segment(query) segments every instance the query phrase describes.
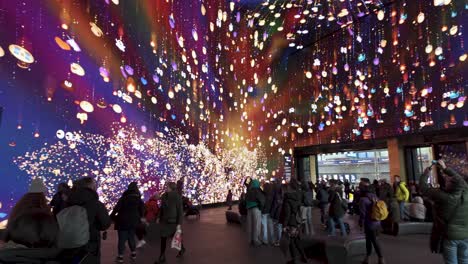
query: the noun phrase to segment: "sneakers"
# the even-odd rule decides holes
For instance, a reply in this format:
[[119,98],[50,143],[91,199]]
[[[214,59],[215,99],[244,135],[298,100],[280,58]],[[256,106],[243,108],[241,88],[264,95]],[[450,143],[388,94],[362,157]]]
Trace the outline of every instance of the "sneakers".
[[136,252],[132,252],[131,254],[131,258],[132,260],[136,260],[137,255]]
[[145,240],[142,240],[138,241],[138,242],[136,246],[136,248],[140,248],[144,246],[146,243],[146,241]]
[[124,259],[123,256],[119,256],[116,258],[116,262],[119,263],[124,263]]

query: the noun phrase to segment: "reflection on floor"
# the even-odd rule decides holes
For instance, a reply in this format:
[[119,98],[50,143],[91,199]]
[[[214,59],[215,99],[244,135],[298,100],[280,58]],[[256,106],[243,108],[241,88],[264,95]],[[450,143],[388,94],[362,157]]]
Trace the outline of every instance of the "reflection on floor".
[[[224,212],[226,208],[204,209],[200,220],[186,220],[183,227],[185,244],[187,248],[187,252],[183,259],[176,259],[174,250],[168,248],[167,255],[168,263],[201,264],[213,264],[217,263],[230,264],[267,264],[284,264],[286,260],[278,248],[268,247],[252,248],[248,246],[246,237],[240,226],[226,223]],[[382,241],[383,252],[388,264],[420,263],[429,264],[438,264],[443,262],[440,256],[429,253],[428,243],[429,235],[418,235],[397,237],[382,235],[378,238]],[[149,243],[138,251],[138,257],[135,263],[141,264],[154,263],[159,255],[159,238],[156,230],[152,229],[147,239]],[[102,248],[102,264],[115,263],[117,248],[117,236],[114,230],[109,231],[108,240],[104,241]],[[326,234],[319,226],[318,211],[314,210],[314,220],[317,234],[321,236]],[[348,216],[346,221],[352,226],[352,234],[358,234],[355,218]],[[351,264],[358,263],[363,259],[359,257],[350,261]],[[130,263],[128,249],[125,262]],[[375,263],[377,261],[374,254]]]

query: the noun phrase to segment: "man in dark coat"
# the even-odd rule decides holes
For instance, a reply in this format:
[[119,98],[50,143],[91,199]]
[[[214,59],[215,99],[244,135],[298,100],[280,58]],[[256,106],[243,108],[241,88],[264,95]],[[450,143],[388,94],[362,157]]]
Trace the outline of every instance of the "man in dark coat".
[[319,201],[319,205],[321,216],[321,221],[322,225],[326,225],[325,224],[326,213],[329,201],[328,200],[328,191],[325,183],[322,183],[317,186],[317,200]]
[[300,207],[302,203],[302,193],[300,192],[298,183],[293,179],[289,184],[288,188],[288,192],[284,194],[283,209],[283,216],[282,223],[283,227],[290,237],[289,249],[292,259],[289,263],[296,263],[299,258],[304,262],[306,262],[306,258],[303,247],[300,243],[300,224],[302,224],[298,222],[298,213],[300,216]]
[[311,188],[309,183],[305,183],[301,186],[303,186],[303,193],[302,204],[303,208],[301,209],[303,213],[303,219],[305,220],[304,233],[306,236],[310,236],[314,234],[314,231],[312,222],[312,218],[313,196],[313,192]]
[[[159,261],[155,263],[165,263],[166,261],[165,252],[167,244],[167,239],[175,234],[179,228],[181,231],[181,227],[183,220],[183,210],[182,197],[178,193],[176,183],[172,182],[168,182],[166,192],[162,195],[161,200],[161,206],[160,211],[159,218],[161,233],[161,249]],[[179,252],[177,257],[182,257],[185,252],[185,248],[182,243],[182,247]]]
[[386,204],[389,212],[389,216],[381,222],[382,228],[385,233],[395,235],[397,234],[397,224],[400,220],[400,214],[398,201],[396,199],[392,185],[389,184],[386,179],[381,179],[379,186],[379,199],[384,201]]
[[85,177],[75,182],[75,185],[72,190],[67,205],[72,206],[76,205],[81,206],[87,210],[88,220],[90,235],[90,239],[86,247],[88,253],[87,262],[100,264],[101,231],[107,230],[111,224],[111,219],[103,203],[100,202],[96,189],[96,182],[90,177]]
[[136,251],[135,232],[138,225],[139,225],[144,214],[144,204],[141,199],[141,195],[138,189],[136,182],[132,182],[117,203],[110,217],[115,220],[115,229],[118,230],[118,253],[117,262],[123,263],[124,259],[123,257],[125,249],[125,243],[128,241],[129,248],[131,249],[131,258],[136,260]]
[[329,209],[328,228],[329,233],[331,236],[335,236],[335,223],[339,224],[341,231],[343,237],[347,235],[345,226],[343,218],[346,212],[347,208],[345,202],[337,191],[334,187],[330,187],[329,194],[329,199],[330,205]]
[[50,203],[50,205],[53,209],[53,215],[55,216],[66,207],[66,201],[68,198],[70,191],[70,187],[65,183],[59,183],[57,192],[53,197]]
[[419,183],[422,194],[430,199],[433,203],[434,222],[431,237],[431,247],[433,251],[439,250],[436,246],[438,247],[437,238],[442,238],[443,242],[442,253],[446,263],[468,263],[468,202],[467,197],[468,189],[468,185],[462,177],[457,172],[450,168],[446,167],[444,161],[438,160],[437,167],[444,173],[445,186],[441,189],[433,189],[429,188],[427,181],[430,175],[431,169],[427,168],[421,177]]
[[264,186],[263,192],[265,196],[265,203],[262,210],[261,227],[261,231],[262,243],[264,244],[268,244],[273,243],[272,239],[273,235],[272,233],[273,229],[273,223],[271,218],[270,213],[272,207],[273,199],[273,192],[272,185],[269,183],[265,183]]

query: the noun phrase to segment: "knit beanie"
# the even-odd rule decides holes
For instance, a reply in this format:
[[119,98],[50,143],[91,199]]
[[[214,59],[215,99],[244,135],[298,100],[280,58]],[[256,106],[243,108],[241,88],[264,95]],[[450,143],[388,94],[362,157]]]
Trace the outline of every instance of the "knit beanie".
[[47,188],[44,183],[42,179],[40,178],[34,178],[31,182],[30,186],[29,187],[29,193],[45,193],[47,192]]

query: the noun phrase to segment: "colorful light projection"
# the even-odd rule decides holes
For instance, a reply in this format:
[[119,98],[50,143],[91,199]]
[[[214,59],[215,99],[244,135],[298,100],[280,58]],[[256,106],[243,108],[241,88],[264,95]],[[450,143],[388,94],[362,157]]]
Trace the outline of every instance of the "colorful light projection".
[[[7,14],[0,24],[6,31],[0,44],[3,48],[15,45],[14,53],[7,54],[0,48],[1,77],[7,85],[0,86],[0,105],[7,105],[9,117],[3,121],[8,133],[0,133],[1,143],[8,144],[12,154],[8,159],[30,152],[26,143],[33,139],[47,141],[59,128],[73,127],[72,132],[81,130],[106,138],[113,137],[109,124],[115,121],[145,128],[148,135],[167,135],[174,129],[182,131],[187,141],[195,146],[204,145],[214,153],[245,147],[252,151],[264,149],[272,176],[281,165],[275,155],[290,153],[293,147],[299,145],[348,141],[455,127],[467,126],[466,102],[466,54],[463,21],[467,19],[464,1],[384,0],[361,1],[249,1],[93,1],[67,0],[58,2],[25,0],[4,2],[0,12]],[[8,175],[16,175],[12,168]],[[9,121],[11,115],[18,120]],[[30,177],[35,175],[25,170]]]
[[244,178],[254,175],[263,176],[267,174],[265,157],[261,152],[250,151],[245,148],[227,149],[215,156],[204,144],[194,145],[187,143],[185,136],[177,131],[160,134],[154,138],[143,138],[135,128],[116,125],[112,129],[112,137],[107,137],[89,133],[56,131],[57,142],[50,144],[46,144],[41,148],[18,157],[14,161],[20,169],[30,175],[43,178],[48,187],[48,194],[51,198],[55,191],[55,187],[61,182],[65,182],[71,185],[73,181],[82,177],[92,176],[96,179],[101,200],[111,210],[129,183],[133,181],[138,182],[141,191],[147,198],[156,191],[163,192],[165,183],[182,179],[184,183],[184,194],[195,202],[204,204],[224,202],[228,190],[232,189],[235,199],[241,195]]

